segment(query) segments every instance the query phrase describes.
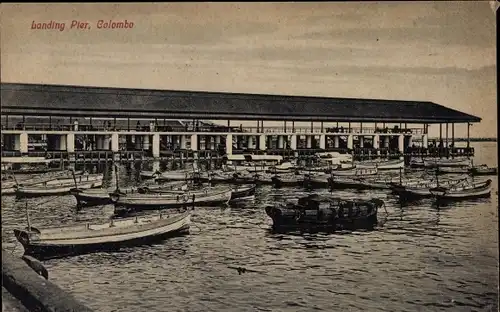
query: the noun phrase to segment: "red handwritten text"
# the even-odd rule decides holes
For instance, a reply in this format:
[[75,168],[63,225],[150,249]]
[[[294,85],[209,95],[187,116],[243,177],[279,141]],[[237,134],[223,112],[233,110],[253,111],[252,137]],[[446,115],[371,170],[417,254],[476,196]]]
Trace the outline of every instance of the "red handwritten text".
[[97,23],[97,28],[100,29],[130,29],[134,27],[134,23],[127,20],[119,21],[114,21],[110,20],[106,21],[100,19]]

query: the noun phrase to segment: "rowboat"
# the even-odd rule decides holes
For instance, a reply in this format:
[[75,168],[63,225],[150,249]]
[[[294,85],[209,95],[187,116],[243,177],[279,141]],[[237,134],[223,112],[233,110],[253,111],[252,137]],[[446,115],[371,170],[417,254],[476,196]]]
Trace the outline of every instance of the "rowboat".
[[193,180],[200,176],[198,171],[183,169],[182,170],[168,171],[163,172],[155,178],[155,181],[158,182],[179,181],[182,181]]
[[133,187],[128,187],[130,188],[112,189],[98,188],[86,189],[72,188],[69,193],[74,196],[77,201],[77,206],[80,207],[85,206],[102,205],[111,204],[112,201],[109,194],[112,192],[117,192],[128,193],[137,192],[137,188]]
[[147,193],[170,193],[173,191],[183,191],[188,189],[188,184],[184,181],[174,181],[163,184],[157,185],[149,185],[137,188],[137,192],[140,193],[146,194]]
[[449,159],[443,158],[441,159],[424,159],[423,162],[424,162],[424,166],[428,168],[443,167],[464,167],[471,166],[471,160],[468,158],[457,158]]
[[237,173],[235,177],[231,182],[231,183],[240,184],[273,184],[272,179],[273,175],[268,173],[262,172],[258,173]]
[[340,166],[336,165],[321,165],[323,166],[305,167],[298,167],[295,169],[302,173],[309,173],[316,172],[325,173],[329,173],[333,170],[335,170],[338,168],[340,168]]
[[14,235],[23,246],[25,250],[24,254],[29,255],[41,260],[64,257],[100,251],[116,250],[121,248],[157,242],[166,239],[167,237],[188,232],[190,224],[190,212],[185,212],[181,214],[145,216],[113,220],[109,222],[98,224],[89,224],[47,228],[37,228],[29,226],[25,229],[14,229]]
[[109,195],[110,191],[108,190],[99,188],[95,189],[88,189],[70,188],[70,194],[74,196],[77,201],[77,206],[79,207],[83,206],[102,205],[108,204],[112,203],[111,199]]
[[13,174],[39,174],[55,172],[59,172],[64,171],[60,169],[62,168],[50,168],[45,165],[41,166],[27,166],[23,168],[17,169],[9,169],[8,171]]
[[289,162],[284,162],[280,164],[273,166],[269,166],[266,170],[267,173],[274,173],[272,174],[283,173],[291,172],[295,171],[296,167],[293,163]]
[[324,188],[328,187],[329,184],[328,179],[331,175],[330,174],[322,173],[319,173],[315,174],[305,174],[303,178],[303,187],[308,188]]
[[356,168],[365,169],[377,168],[379,170],[395,170],[404,169],[405,165],[404,164],[404,160],[387,160],[385,161],[365,161],[356,163],[355,166]]
[[255,197],[256,185],[242,185],[238,186],[232,187],[231,199],[229,200],[241,200],[245,199],[254,198]]
[[1,195],[12,195],[16,194],[17,185],[22,186],[31,186],[39,184],[42,184],[46,182],[55,181],[67,178],[72,178],[71,172],[66,171],[59,171],[54,174],[45,174],[33,176],[26,177],[22,179],[16,179],[15,175],[10,175],[2,178],[1,189]]
[[210,183],[230,183],[238,177],[240,176],[240,174],[235,172],[234,172],[213,171],[208,173],[208,176],[207,181]]
[[409,162],[410,167],[415,168],[420,168],[425,167],[423,158],[411,158],[410,163]]
[[396,184],[392,184],[392,191],[399,196],[399,198],[404,200],[409,199],[413,199],[429,197],[433,196],[430,190],[439,186],[443,187],[452,186],[457,186],[462,185],[468,183],[469,179],[467,178],[460,179],[454,179],[439,181],[434,180],[417,183],[410,183],[406,185]]
[[328,185],[330,189],[341,189],[345,188],[358,189],[389,189],[390,187],[387,182],[378,180],[360,177],[342,177],[332,176],[328,178]]
[[116,192],[110,193],[111,200],[118,206],[127,207],[132,207],[141,209],[160,208],[174,208],[190,206],[216,206],[222,204],[226,204],[230,201],[232,193],[232,188],[228,187],[223,188],[217,188],[211,189],[207,188],[200,191],[184,191],[176,193],[168,193],[126,194]]
[[345,168],[347,169],[342,168],[333,170],[331,170],[331,175],[340,176],[360,176],[375,175],[378,173],[378,169],[374,167],[372,168],[362,168],[352,167],[350,168]]
[[31,186],[17,186],[16,195],[18,197],[26,197],[47,196],[69,194],[72,188],[84,189],[97,188],[102,186],[103,182],[103,175],[89,175],[85,176],[81,176],[71,181],[65,179],[61,180],[56,180],[44,182],[43,184],[38,184]]
[[286,174],[274,175],[271,178],[273,186],[277,188],[284,187],[292,187],[301,185],[303,182],[303,176],[290,173]]
[[161,172],[157,170],[155,171],[145,171],[143,170],[142,172],[141,170],[139,174],[141,179],[150,179],[155,178],[161,175]]
[[492,183],[492,179],[485,180],[487,181],[469,183],[458,186],[438,187],[430,189],[430,193],[439,201],[445,200],[448,201],[468,199],[487,197],[491,196]]
[[274,206],[268,206],[265,208],[266,214],[273,220],[273,230],[304,230],[329,231],[339,229],[353,229],[368,226],[372,226],[377,223],[377,210],[384,205],[383,201],[378,199],[374,199],[366,201],[354,201],[326,196],[320,196],[313,194],[299,199],[297,203],[290,202],[286,203],[281,203]]
[[479,165],[477,166],[473,166],[470,171],[474,176],[491,175],[497,175],[497,168],[490,168],[486,165]]
[[470,173],[471,169],[471,167],[467,166],[456,166],[452,167],[439,167],[437,168],[437,172],[440,174],[466,174]]

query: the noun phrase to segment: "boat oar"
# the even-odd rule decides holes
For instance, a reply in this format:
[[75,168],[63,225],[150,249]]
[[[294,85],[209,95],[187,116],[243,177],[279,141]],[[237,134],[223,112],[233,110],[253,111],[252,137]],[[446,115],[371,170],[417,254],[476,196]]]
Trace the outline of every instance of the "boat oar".
[[121,191],[119,189],[119,184],[118,171],[118,167],[115,163],[114,165],[115,169],[115,179],[116,187],[115,191],[117,192]]
[[71,170],[73,179],[74,180],[75,188],[76,189],[78,189],[76,177],[75,172],[74,170]]
[[28,231],[31,231],[31,226],[29,212],[28,206],[28,202],[26,200],[25,206],[26,210],[26,214],[27,222]]

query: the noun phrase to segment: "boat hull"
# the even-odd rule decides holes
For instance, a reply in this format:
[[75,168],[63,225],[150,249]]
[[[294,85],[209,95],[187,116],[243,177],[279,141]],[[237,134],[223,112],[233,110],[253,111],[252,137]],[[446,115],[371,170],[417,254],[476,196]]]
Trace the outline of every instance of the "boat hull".
[[447,167],[467,167],[471,165],[471,161],[468,159],[433,159],[435,160],[424,159],[423,161],[426,168]]
[[49,228],[40,230],[32,227],[28,229],[14,229],[15,238],[23,245],[26,254],[41,260],[63,257],[96,251],[115,250],[128,246],[133,246],[160,241],[170,236],[185,233],[189,230],[191,213],[186,212],[175,216],[150,216],[111,220],[110,223],[67,226]]
[[277,188],[284,187],[293,187],[298,186],[302,184],[302,181],[298,178],[284,178],[277,176],[273,176],[272,178],[271,176],[272,185]]
[[329,175],[325,176],[320,174],[316,175],[306,175],[303,180],[302,185],[303,187],[308,189],[321,188],[327,188],[329,185]]
[[232,189],[231,198],[230,200],[242,199],[247,198],[253,197],[255,194],[256,187],[254,184],[253,186],[245,187],[246,186]]
[[474,186],[470,188],[465,188],[461,190],[455,190],[453,189],[449,190],[445,188],[435,188],[430,190],[431,194],[435,197],[437,201],[456,201],[472,199],[479,198],[491,197],[492,181],[488,179],[487,181],[478,183]]
[[318,220],[321,218],[317,217],[318,210],[307,210],[308,218],[301,219],[296,217],[295,212],[290,211],[285,212],[271,206],[266,207],[266,214],[273,220],[272,229],[273,231],[282,232],[290,231],[327,232],[334,232],[338,230],[372,229],[378,222],[377,215],[378,206],[374,206],[372,212],[365,216],[356,218],[352,217],[337,217],[326,220]]
[[486,176],[497,175],[497,169],[495,168],[482,169],[472,168],[471,170],[471,174],[474,176]]
[[377,189],[390,189],[390,185],[387,183],[379,182],[375,181],[363,180],[355,178],[351,179],[347,178],[343,179],[333,178],[328,178],[328,185],[331,190],[336,189],[356,189],[360,190]]
[[356,164],[356,168],[363,169],[368,169],[375,168],[378,170],[386,171],[391,170],[395,170],[404,169],[404,160],[390,160],[392,161],[378,162],[364,162],[358,163]]
[[[32,187],[21,187],[16,190],[16,197],[21,198],[38,197],[45,196],[64,195],[68,195],[75,186],[74,184],[70,184],[62,186]],[[102,180],[94,180],[96,181],[78,183],[77,185],[78,189],[86,189],[97,188],[102,186],[103,182]]]
[[16,188],[12,187],[7,187],[9,188],[2,188],[1,190],[1,194],[2,196],[7,195],[15,195],[16,193]]
[[[98,252],[104,252],[117,251],[124,248],[157,243],[172,237],[189,234],[189,225],[185,225],[180,228],[173,231],[165,232],[157,235],[145,237],[140,237],[117,242],[103,242],[94,244],[60,245],[43,245],[31,244],[24,246],[25,250],[25,255],[29,255],[40,260],[46,260],[73,256]],[[20,234],[18,230],[14,230],[16,237]]]
[[112,202],[108,192],[104,190],[101,192],[95,192],[90,193],[83,190],[72,188],[69,193],[74,196],[77,201],[77,206],[89,206],[100,205],[111,204]]
[[109,194],[111,199],[118,207],[134,208],[134,210],[140,210],[164,208],[178,208],[194,206],[217,206],[222,204],[226,204],[230,201],[232,194],[232,188],[227,191],[214,194],[202,196],[195,196],[193,201],[193,195],[189,194],[147,196],[150,194],[145,194],[142,196],[130,196],[113,193]]

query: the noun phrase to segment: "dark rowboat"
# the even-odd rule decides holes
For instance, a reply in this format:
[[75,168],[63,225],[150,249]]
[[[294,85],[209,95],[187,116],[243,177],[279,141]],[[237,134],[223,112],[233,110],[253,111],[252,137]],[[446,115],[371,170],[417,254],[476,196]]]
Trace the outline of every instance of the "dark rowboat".
[[330,174],[320,173],[311,173],[307,174],[304,174],[303,181],[303,186],[306,188],[325,188],[329,186],[329,180]]
[[273,186],[277,188],[284,187],[292,187],[301,185],[303,183],[303,179],[301,175],[292,174],[288,173],[288,174],[275,175],[271,177],[271,179]]
[[256,188],[256,185],[242,185],[240,186],[232,187],[231,200],[241,199],[244,199],[254,197]]
[[41,260],[70,256],[100,251],[116,250],[125,247],[152,243],[163,240],[170,236],[181,234],[188,232],[190,224],[190,212],[185,212],[174,215],[158,215],[119,219],[101,224],[90,224],[40,229],[29,226],[25,229],[14,229],[14,233],[17,239],[23,246],[25,250],[25,255],[29,255]]
[[383,201],[378,199],[374,199],[367,201],[354,201],[325,196],[311,195],[299,199],[297,204],[291,203],[274,206],[266,206],[266,214],[273,220],[273,229],[278,230],[305,230],[330,231],[338,229],[353,229],[357,228],[370,227],[377,223],[377,210],[384,205]]
[[498,175],[497,174],[497,168],[489,168],[488,166],[484,165],[478,165],[480,166],[475,166],[471,168],[470,172],[475,176]]
[[77,201],[77,206],[79,207],[84,206],[103,205],[112,203],[111,199],[109,195],[110,191],[105,189],[97,188],[99,189],[86,189],[72,188],[69,193],[74,196]]

